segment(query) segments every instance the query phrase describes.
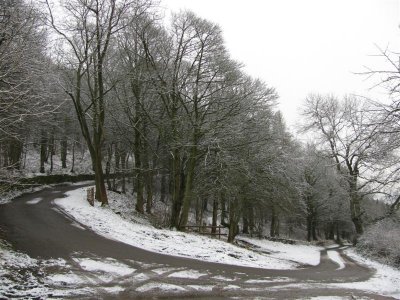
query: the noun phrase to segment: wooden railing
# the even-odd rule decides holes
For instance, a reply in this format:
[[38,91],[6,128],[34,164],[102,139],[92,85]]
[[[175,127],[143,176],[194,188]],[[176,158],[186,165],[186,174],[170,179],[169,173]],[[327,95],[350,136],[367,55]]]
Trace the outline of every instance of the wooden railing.
[[[200,234],[208,235],[213,236],[218,236],[219,240],[221,237],[221,236],[225,236],[228,234],[224,233],[221,233],[221,229],[225,227],[221,226],[203,225],[192,225],[190,226],[182,226],[179,228],[184,229],[188,229],[196,232]],[[215,232],[211,232],[213,231],[212,228],[213,229],[215,229]],[[208,229],[212,230],[211,231],[206,230]],[[198,230],[193,230],[193,229],[197,229]]]

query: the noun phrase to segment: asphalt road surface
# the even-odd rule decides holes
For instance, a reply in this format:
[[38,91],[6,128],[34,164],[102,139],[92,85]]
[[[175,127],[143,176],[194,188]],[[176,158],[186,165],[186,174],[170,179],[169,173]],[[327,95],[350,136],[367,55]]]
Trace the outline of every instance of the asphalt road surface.
[[[328,258],[326,250],[321,252],[321,263],[317,266],[305,266],[295,270],[269,270],[256,268],[233,266],[159,254],[151,252],[99,236],[61,211],[51,200],[65,197],[64,192],[81,187],[64,185],[46,189],[42,191],[20,196],[10,203],[0,206],[0,228],[3,232],[4,237],[15,249],[25,253],[34,258],[47,259],[64,259],[67,265],[46,269],[47,274],[64,272],[68,276],[78,276],[86,279],[73,283],[63,282],[58,288],[65,291],[74,290],[68,297],[84,299],[223,299],[231,298],[240,299],[308,299],[319,296],[328,299],[335,296],[345,299],[392,299],[357,290],[327,287],[327,284],[366,281],[373,275],[374,271],[356,263],[337,249],[345,262],[345,268],[339,269],[337,264]],[[79,262],[86,260],[118,263],[134,270],[133,273],[107,277],[107,272],[92,271]],[[41,201],[34,205],[28,205],[29,201],[40,197]]]

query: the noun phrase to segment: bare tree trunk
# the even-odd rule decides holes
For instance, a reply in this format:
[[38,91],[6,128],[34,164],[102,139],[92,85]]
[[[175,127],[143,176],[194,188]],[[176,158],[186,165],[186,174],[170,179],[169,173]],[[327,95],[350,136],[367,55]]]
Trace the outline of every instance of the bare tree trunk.
[[97,152],[95,159],[95,174],[96,194],[96,199],[102,203],[102,206],[108,205],[108,199],[105,185],[104,181],[104,177],[101,160],[101,153]]
[[307,212],[307,219],[306,217],[307,223],[307,240],[309,241],[314,240],[318,240],[316,230],[317,225],[317,221],[316,218],[317,218],[315,210],[312,205],[308,205]]
[[248,234],[249,232],[249,224],[248,219],[246,213],[244,213],[243,216],[243,224],[242,233],[244,234]]
[[60,148],[60,154],[61,158],[62,168],[63,169],[67,168],[67,162],[66,164],[67,158],[67,154],[68,142],[67,137],[64,133],[64,135],[61,141]]
[[151,213],[151,211],[153,204],[153,177],[152,173],[154,173],[150,170],[148,170],[146,176],[146,193],[147,197],[146,202],[146,213]]
[[54,133],[53,131],[49,142],[49,146],[50,162],[50,175],[53,171],[54,166],[53,161],[53,157],[55,153],[55,142]]
[[211,231],[214,235],[216,232],[217,221],[218,213],[218,199],[215,197],[214,196],[213,203],[212,220],[212,229]]
[[228,243],[232,243],[239,232],[239,225],[238,225],[240,218],[242,210],[241,203],[243,203],[243,199],[239,199],[240,195],[237,196],[229,202],[229,222]]
[[127,172],[128,168],[128,159],[129,157],[126,151],[124,150],[121,154],[121,164],[122,168],[121,175],[119,175],[123,178],[121,179],[122,183],[121,186],[123,195],[124,194],[126,194],[126,178],[125,173]]
[[312,220],[310,215],[308,215],[307,218],[307,241],[310,242],[312,238]]
[[113,179],[113,190],[116,191],[117,191],[117,187],[116,180],[120,178],[120,150],[117,142],[115,145],[114,153],[115,161],[115,173],[116,173]]
[[107,155],[106,170],[106,174],[107,186],[108,190],[112,190],[111,182],[110,177],[111,166],[112,152],[112,144],[108,146],[107,151]]
[[336,225],[336,241],[339,245],[341,242],[340,231],[339,222],[337,221],[335,225]]
[[149,162],[149,158],[148,154],[147,154],[149,150],[147,146],[144,147],[143,162],[144,172],[143,176],[146,192],[146,213],[151,213],[151,211],[153,203],[153,173],[152,166],[150,166]]
[[270,236],[273,237],[279,236],[279,218],[277,213],[276,210],[275,206],[272,206],[271,215],[271,221],[270,232]]
[[23,153],[23,158],[24,156],[23,161],[23,169],[27,168],[26,167],[27,154],[28,150],[26,146]]
[[160,193],[160,201],[164,203],[166,202],[167,190],[167,175],[165,171],[163,169],[161,172]]
[[21,141],[16,138],[10,138],[12,139],[6,141],[8,141],[8,147],[6,155],[4,155],[5,158],[4,162],[4,166],[8,168],[14,169],[18,169],[17,170],[21,168],[21,158],[23,150],[23,142]]
[[3,142],[0,146],[2,151],[1,156],[3,160],[2,162],[2,166],[6,168],[7,166],[8,168],[8,160],[9,156],[7,146],[5,142]]
[[204,232],[207,229],[203,227],[203,224],[204,226],[205,222],[203,222],[204,216],[204,199],[202,198],[201,197],[199,202],[200,206],[200,212],[199,221],[199,225],[202,226],[202,228]]
[[334,224],[333,222],[329,222],[328,229],[328,239],[333,240],[335,239],[334,232]]
[[182,204],[181,199],[181,190],[184,186],[183,181],[184,183],[184,175],[181,169],[181,160],[179,151],[175,148],[174,153],[172,160],[172,175],[170,179],[172,182],[172,206],[170,226],[173,227],[178,228],[179,222],[179,216]]
[[252,236],[253,236],[254,230],[255,229],[254,214],[253,205],[250,205],[248,209],[249,226],[250,234]]
[[106,163],[106,177],[107,185],[107,189],[110,190],[112,189],[110,177],[110,169],[111,167],[109,159]]
[[357,177],[356,175],[352,175],[349,179],[350,197],[350,204],[351,218],[355,227],[356,232],[358,236],[362,235],[364,230],[363,229],[363,225],[361,217],[362,215],[360,201],[360,197],[358,193],[357,186]]
[[75,157],[75,151],[76,141],[73,141],[72,144],[72,155],[71,170],[71,171],[69,172],[74,173]]
[[188,217],[192,199],[192,194],[194,175],[195,168],[196,164],[197,151],[197,147],[196,145],[192,147],[189,158],[187,171],[186,178],[184,193],[183,201],[182,210],[179,223],[179,227],[183,227],[187,225]]
[[41,131],[40,146],[40,173],[45,173],[45,168],[44,166],[47,154],[47,144],[48,142],[47,137],[47,133],[43,130]]
[[201,202],[200,197],[196,197],[196,202],[195,215],[196,225],[199,226],[201,225],[201,220],[202,216],[201,214],[202,206]]
[[221,203],[221,222],[220,220],[221,225],[227,227],[228,225],[228,223],[226,221],[227,216],[226,207],[226,203],[225,196],[222,190],[219,194]]
[[144,213],[144,195],[143,197],[144,191],[144,187],[142,177],[142,167],[141,156],[139,148],[139,140],[137,143],[135,140],[135,144],[138,143],[135,147],[134,155],[135,159],[135,178],[136,200],[136,204],[135,208],[137,212]]

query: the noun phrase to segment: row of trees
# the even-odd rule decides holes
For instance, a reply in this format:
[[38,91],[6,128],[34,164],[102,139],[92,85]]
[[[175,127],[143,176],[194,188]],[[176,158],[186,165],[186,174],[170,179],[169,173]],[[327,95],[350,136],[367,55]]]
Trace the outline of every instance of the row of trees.
[[[22,150],[29,143],[37,143],[43,173],[46,159],[52,160],[57,144],[64,169],[68,154],[74,156],[78,130],[90,154],[96,185],[96,198],[104,205],[108,204],[107,188],[127,192],[128,176],[131,180],[137,211],[151,213],[154,201],[162,201],[168,205],[168,226],[183,230],[189,222],[203,223],[206,209],[212,212],[212,225],[219,223],[229,228],[228,240],[232,241],[239,232],[239,223],[243,232],[263,234],[265,224],[269,224],[270,236],[277,236],[285,227],[288,234],[296,234],[296,228],[305,225],[308,241],[323,236],[330,238],[348,238],[353,231],[362,235],[365,216],[362,202],[373,204],[372,195],[380,192],[389,199],[396,179],[395,136],[387,131],[389,116],[380,106],[367,107],[361,99],[347,98],[341,101],[332,96],[310,95],[304,105],[305,123],[302,130],[319,132],[318,144],[302,145],[288,133],[281,115],[276,108],[277,93],[274,89],[245,73],[240,64],[231,58],[225,46],[220,27],[187,11],[172,15],[168,26],[160,14],[156,2],[145,0],[76,0],[57,3],[45,0],[42,7],[35,7],[23,1],[8,0],[1,20],[0,57],[0,120],[5,138],[0,139],[0,145],[3,150],[2,165],[8,169],[21,169]],[[112,172],[120,175],[112,181],[105,177]],[[398,206],[398,199],[390,208],[393,212]],[[30,45],[22,34],[33,40]]]

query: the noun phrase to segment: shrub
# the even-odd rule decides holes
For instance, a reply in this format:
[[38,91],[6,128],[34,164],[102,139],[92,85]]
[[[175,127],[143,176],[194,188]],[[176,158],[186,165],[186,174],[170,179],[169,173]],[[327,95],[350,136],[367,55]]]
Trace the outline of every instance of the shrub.
[[357,244],[357,249],[361,252],[370,257],[376,258],[380,261],[398,268],[400,268],[400,220],[393,218],[388,218],[380,221],[367,227],[364,233]]

